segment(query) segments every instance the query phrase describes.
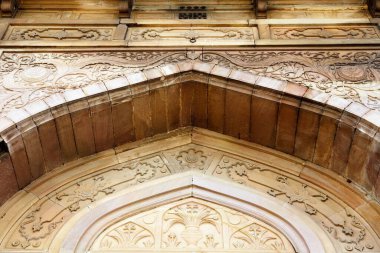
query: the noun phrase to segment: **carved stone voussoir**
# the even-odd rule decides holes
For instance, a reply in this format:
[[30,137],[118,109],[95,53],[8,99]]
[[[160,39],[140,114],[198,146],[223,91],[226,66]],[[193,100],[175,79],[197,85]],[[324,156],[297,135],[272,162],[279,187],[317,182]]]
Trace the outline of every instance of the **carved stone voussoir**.
[[72,27],[34,26],[10,26],[5,36],[4,40],[20,41],[27,40],[51,40],[55,41],[60,40],[82,40],[103,41],[107,41],[112,40],[115,28],[109,27]]

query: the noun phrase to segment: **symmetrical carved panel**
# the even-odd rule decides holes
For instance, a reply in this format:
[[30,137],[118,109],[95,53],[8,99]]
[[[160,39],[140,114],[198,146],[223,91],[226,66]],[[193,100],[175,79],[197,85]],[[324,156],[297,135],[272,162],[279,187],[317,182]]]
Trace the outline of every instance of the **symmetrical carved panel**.
[[187,199],[176,202],[127,218],[112,225],[102,233],[98,237],[93,244],[92,249],[95,253],[98,250],[118,249],[130,252],[138,252],[140,249],[150,253],[149,248],[154,252],[165,252],[165,250],[201,250],[209,252],[225,250],[236,250],[239,252],[276,252],[285,252],[289,253],[294,251],[289,241],[276,229],[254,217],[249,216],[231,209],[196,199]]
[[271,37],[274,39],[378,39],[380,38],[378,29],[374,26],[369,26],[357,27],[353,26],[325,27],[316,27],[310,26],[312,27],[271,27]]
[[6,35],[4,39],[7,40],[21,41],[28,40],[91,40],[95,41],[96,40],[100,41],[111,40],[114,32],[114,28],[90,27],[52,27],[42,26],[38,27],[34,26],[11,26],[8,30]]
[[[292,174],[259,162],[193,144],[182,146],[166,150],[138,159],[96,171],[80,179],[69,182],[61,186],[57,185],[51,192],[31,206],[9,230],[7,238],[0,244],[0,248],[15,249],[45,249],[49,241],[72,216],[98,200],[111,197],[118,192],[128,187],[168,175],[189,170],[194,170],[238,183],[261,191],[284,203],[305,212],[324,230],[334,243],[339,252],[376,252],[380,250],[378,239],[365,221],[353,210],[334,196]],[[134,252],[140,249],[163,249],[184,248],[215,250],[227,249],[251,252],[254,250],[260,252],[288,252],[289,245],[281,234],[256,219],[212,204],[193,200],[175,203],[126,219],[120,223],[113,225],[102,234],[94,245],[94,249],[112,248],[117,249],[129,249]],[[6,217],[6,212],[2,217]]]
[[175,42],[178,44],[178,41],[194,43],[200,43],[210,41],[217,44],[218,42],[229,41],[235,41],[235,43],[243,42],[253,42],[256,37],[257,32],[256,28],[244,28],[222,27],[198,27],[189,29],[188,27],[175,27],[173,28],[130,28],[128,32],[128,38],[131,44],[146,43],[156,43],[159,41],[165,41],[165,44]]

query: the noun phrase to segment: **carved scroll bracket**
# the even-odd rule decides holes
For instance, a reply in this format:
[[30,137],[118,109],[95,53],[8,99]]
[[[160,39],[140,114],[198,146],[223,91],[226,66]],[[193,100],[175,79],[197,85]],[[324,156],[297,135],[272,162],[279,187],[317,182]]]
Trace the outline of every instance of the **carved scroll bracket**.
[[380,0],[368,0],[368,9],[373,18],[379,18],[380,16]]
[[130,18],[131,14],[134,4],[135,1],[133,0],[121,0],[119,5],[119,9],[120,17],[126,18]]
[[261,19],[266,19],[267,17],[268,1],[266,0],[254,0],[254,2],[256,18]]
[[20,0],[0,0],[1,4],[1,17],[14,17],[16,14],[20,5]]

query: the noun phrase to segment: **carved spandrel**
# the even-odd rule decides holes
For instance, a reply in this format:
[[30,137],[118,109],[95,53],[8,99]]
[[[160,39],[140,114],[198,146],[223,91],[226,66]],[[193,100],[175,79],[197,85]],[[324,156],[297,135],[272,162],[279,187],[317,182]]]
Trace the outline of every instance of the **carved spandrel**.
[[[13,233],[6,246],[11,249],[17,249],[21,248],[26,249],[41,248],[47,240],[57,232],[59,227],[63,224],[73,215],[88,205],[127,187],[133,185],[145,182],[171,173],[158,154],[135,161],[133,161],[110,167],[102,171],[95,173],[87,178],[64,186],[47,196],[47,200],[43,201],[29,209],[27,215],[20,220],[18,227]],[[49,216],[43,215],[48,212]]]
[[[312,186],[301,180],[290,176],[284,176],[282,172],[274,168],[225,155],[223,156],[213,174],[253,188],[257,190],[265,191],[270,195],[298,208],[308,214],[325,230],[336,245],[343,252],[375,252],[379,246],[375,243],[376,239],[365,226],[362,220],[352,211],[348,211],[347,206],[331,197],[321,190],[316,187]],[[248,247],[248,244],[236,243],[240,247]]]
[[43,198],[30,208],[24,216],[21,219],[18,226],[13,228],[13,234],[5,246],[9,249],[13,249],[34,250],[46,247],[45,243],[52,237],[59,228],[63,225],[65,220],[69,218],[72,214],[65,208],[55,204],[47,198]]

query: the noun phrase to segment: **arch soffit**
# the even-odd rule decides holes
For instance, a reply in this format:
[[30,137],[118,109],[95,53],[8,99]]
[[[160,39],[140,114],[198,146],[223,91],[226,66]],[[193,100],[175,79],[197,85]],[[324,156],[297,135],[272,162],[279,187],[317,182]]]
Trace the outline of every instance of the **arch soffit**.
[[[190,132],[147,144],[135,149],[120,153],[108,152],[67,165],[44,176],[30,185],[1,207],[0,230],[0,248],[4,250],[43,250],[50,247],[57,251],[65,237],[68,244],[72,238],[83,236],[77,231],[91,231],[92,221],[100,222],[93,232],[98,230],[103,216],[108,212],[110,221],[116,219],[125,211],[116,207],[133,202],[138,206],[142,203],[157,205],[157,201],[163,202],[191,195],[249,213],[256,208],[262,208],[278,214],[271,218],[264,212],[259,211],[255,213],[273,224],[273,220],[280,219],[297,222],[284,225],[281,229],[290,229],[286,234],[292,242],[302,247],[302,239],[308,245],[308,239],[315,237],[301,238],[309,233],[296,226],[312,226],[322,240],[325,248],[331,243],[338,253],[343,250],[358,252],[363,250],[370,252],[380,249],[378,237],[372,228],[380,234],[380,229],[376,223],[378,215],[375,210],[369,215],[371,207],[364,199],[357,198],[358,194],[345,187],[343,182],[337,182],[322,173],[314,176],[301,161],[265,148],[221,136],[217,137],[215,133],[199,130],[198,134]],[[157,199],[148,200],[149,195],[166,192],[167,196],[160,200],[160,194]],[[343,198],[348,204],[343,203],[341,195],[348,196]],[[75,231],[67,237],[67,231]],[[68,248],[78,246],[65,244]],[[281,214],[290,214],[286,218]],[[73,230],[70,226],[79,226]],[[296,221],[300,217],[303,221]],[[276,206],[274,211],[271,205]],[[363,205],[366,210],[362,212]],[[247,204],[247,209],[242,208]],[[325,241],[326,236],[329,242]]]
[[[63,163],[132,141],[138,140],[186,126],[193,126],[205,128],[273,148],[329,169],[348,179],[378,198],[380,194],[379,174],[377,162],[379,155],[379,111],[370,109],[358,103],[288,82],[266,77],[260,77],[251,73],[201,62],[182,62],[177,64],[167,64],[142,72],[132,73],[125,78],[117,78],[102,84],[94,84],[80,89],[68,90],[61,95],[56,94],[12,112],[1,118],[0,135],[8,145],[18,187],[22,188],[41,175]],[[166,116],[161,118],[163,111],[150,112],[143,106],[152,102],[154,90],[165,89],[165,98],[169,98],[168,92],[182,99],[173,108],[181,115],[175,115],[174,122],[169,122],[169,101],[166,105]],[[207,94],[209,89],[216,88],[210,92],[221,94],[212,100],[197,104],[192,98],[186,100],[183,95],[186,91],[186,86],[201,96]],[[64,130],[57,125],[57,118],[69,117],[71,135],[63,135]],[[107,136],[97,136],[97,128],[101,121],[110,121]],[[117,128],[125,128],[125,109],[134,125],[129,133]],[[44,146],[49,146],[50,150],[53,145],[60,153],[51,158],[48,150],[44,150]],[[23,138],[32,132],[37,136],[37,140],[30,141],[38,144],[31,144]],[[39,126],[52,123],[52,129],[44,134]],[[54,144],[42,139],[44,135],[55,140]],[[132,109],[121,106],[132,100]],[[187,84],[171,91],[170,87],[184,83]],[[235,125],[229,122],[248,122],[248,125]],[[217,109],[218,103],[225,108],[223,112]],[[76,129],[74,120],[83,126]],[[236,97],[238,93],[246,96]],[[32,149],[41,151],[32,153]],[[149,122],[144,123],[144,116]],[[30,163],[37,163],[36,168]],[[214,108],[209,104],[215,102]],[[158,102],[162,99],[158,94]],[[118,126],[115,121],[122,122]],[[61,139],[67,139],[70,144]],[[240,109],[237,114],[236,107]],[[202,86],[196,84],[207,84]]]

